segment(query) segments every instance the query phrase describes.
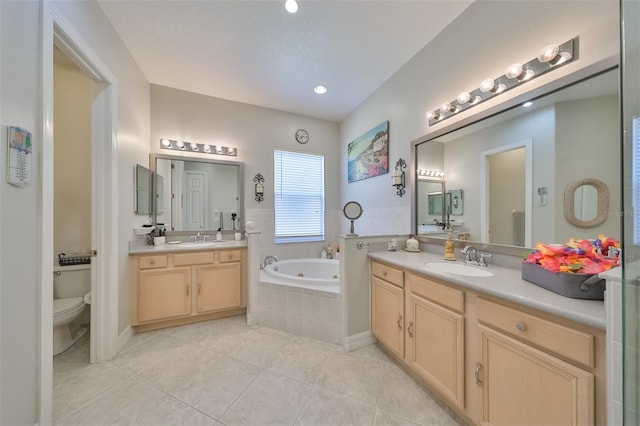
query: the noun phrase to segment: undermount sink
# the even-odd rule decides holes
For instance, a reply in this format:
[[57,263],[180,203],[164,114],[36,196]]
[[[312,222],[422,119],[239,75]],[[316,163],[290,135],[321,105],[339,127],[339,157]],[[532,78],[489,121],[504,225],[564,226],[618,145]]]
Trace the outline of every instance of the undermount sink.
[[493,272],[485,268],[454,262],[448,262],[437,261],[433,262],[426,262],[425,265],[426,269],[437,272],[474,277],[488,277],[493,276]]
[[188,248],[199,247],[203,248],[210,247],[217,245],[217,243],[222,242],[220,241],[210,241],[206,242],[182,242],[178,244],[168,244],[168,246],[172,246],[172,245],[176,248]]

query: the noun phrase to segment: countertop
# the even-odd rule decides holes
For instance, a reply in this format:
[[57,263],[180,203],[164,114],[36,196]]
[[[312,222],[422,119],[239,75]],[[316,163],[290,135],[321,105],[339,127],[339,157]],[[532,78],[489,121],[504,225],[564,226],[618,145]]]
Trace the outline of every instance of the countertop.
[[205,243],[183,242],[176,244],[172,244],[169,242],[160,246],[148,245],[137,242],[130,242],[129,251],[129,255],[148,254],[154,254],[169,252],[177,252],[203,250],[213,250],[231,248],[243,248],[247,247],[247,240],[242,240],[238,241],[234,240],[217,241],[213,240]]
[[[490,277],[471,277],[439,272],[428,270],[424,267],[424,262],[444,261],[442,256],[424,252],[413,253],[402,251],[381,251],[368,253],[371,259],[377,260],[427,276],[442,280],[482,293],[503,299],[603,330],[606,328],[605,306],[603,301],[575,299],[564,297],[525,281],[521,277],[521,270],[489,265],[488,269],[495,274]],[[462,263],[461,259],[456,261]]]

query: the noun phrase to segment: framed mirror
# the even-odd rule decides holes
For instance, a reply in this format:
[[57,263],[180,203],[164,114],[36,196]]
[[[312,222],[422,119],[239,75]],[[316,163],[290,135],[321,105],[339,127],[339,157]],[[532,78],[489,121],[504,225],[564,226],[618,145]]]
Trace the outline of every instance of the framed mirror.
[[[618,70],[614,68],[537,98],[527,108],[522,104],[459,128],[446,128],[414,143],[414,170],[437,170],[443,172],[447,187],[464,189],[464,208],[451,222],[454,233],[468,233],[471,241],[503,246],[532,247],[538,242],[562,243],[571,238],[595,238],[600,233],[621,239],[620,221],[616,215],[606,215],[604,203],[598,203],[590,210],[576,211],[578,196],[593,197],[594,193],[604,194],[597,185],[579,185],[574,192],[572,210],[565,215],[565,188],[586,177],[599,180],[609,189],[609,205],[620,206],[621,194],[618,173],[620,161],[618,101]],[[414,180],[414,228],[417,236],[433,236],[433,226],[425,226],[436,221],[429,214],[427,203],[429,193],[440,191],[447,193],[443,188],[426,188],[419,173]],[[594,227],[575,227],[566,217],[573,217]],[[454,212],[454,191],[451,192],[450,211]]]
[[605,222],[607,214],[609,210],[609,191],[607,185],[598,179],[586,178],[577,181],[568,186],[565,191],[565,219],[572,225],[578,228],[588,229],[596,227]]
[[153,205],[154,223],[164,223],[167,230],[176,231],[196,231],[243,230],[242,222],[244,218],[243,185],[243,163],[221,161],[205,158],[198,158],[157,154],[150,154],[150,163],[155,173]]

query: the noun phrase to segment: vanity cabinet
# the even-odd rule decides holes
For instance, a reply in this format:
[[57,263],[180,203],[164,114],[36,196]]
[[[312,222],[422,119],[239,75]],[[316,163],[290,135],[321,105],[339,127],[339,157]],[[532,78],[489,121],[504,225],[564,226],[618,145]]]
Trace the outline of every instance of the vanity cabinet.
[[371,282],[372,314],[372,334],[392,352],[400,358],[404,357],[404,272],[381,263],[373,262],[371,266],[372,276]]
[[553,315],[460,285],[422,275],[412,270],[380,262],[376,259],[371,261],[372,332],[382,346],[412,374],[433,390],[454,410],[471,423],[486,425],[581,425],[606,424],[605,334],[603,330]]
[[417,373],[458,406],[464,408],[464,292],[414,274],[408,274],[406,306],[406,347],[405,360]]
[[131,284],[131,322],[137,331],[143,331],[219,317],[242,314],[246,308],[246,275],[243,268],[246,263],[246,249],[219,250],[180,252],[171,252],[149,255],[143,254],[130,256]]
[[[481,357],[474,370],[476,384],[482,387],[482,424],[497,425],[510,425],[517,424],[594,425],[594,374],[575,364],[594,367],[594,336],[524,313],[484,299],[478,299],[478,326],[481,338]],[[540,350],[532,345],[544,348]]]

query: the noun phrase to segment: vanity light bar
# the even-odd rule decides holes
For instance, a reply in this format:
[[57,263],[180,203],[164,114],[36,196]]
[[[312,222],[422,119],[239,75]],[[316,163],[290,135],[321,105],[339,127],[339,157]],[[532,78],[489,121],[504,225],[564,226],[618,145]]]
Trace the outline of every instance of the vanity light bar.
[[237,149],[233,147],[229,147],[217,145],[213,145],[190,142],[185,142],[167,139],[164,138],[160,140],[160,148],[165,149],[182,151],[196,153],[215,154],[213,155],[237,156]]
[[537,57],[524,64],[515,63],[508,67],[504,74],[494,79],[489,78],[482,81],[480,87],[470,92],[461,92],[454,101],[444,103],[438,108],[427,113],[426,117],[430,126],[444,120],[483,102],[550,71],[571,62],[575,59],[574,49],[577,49],[577,37],[558,46],[554,44],[546,46],[540,51]]
[[443,171],[432,170],[418,169],[416,173],[418,177],[430,177],[441,178],[445,175]]

